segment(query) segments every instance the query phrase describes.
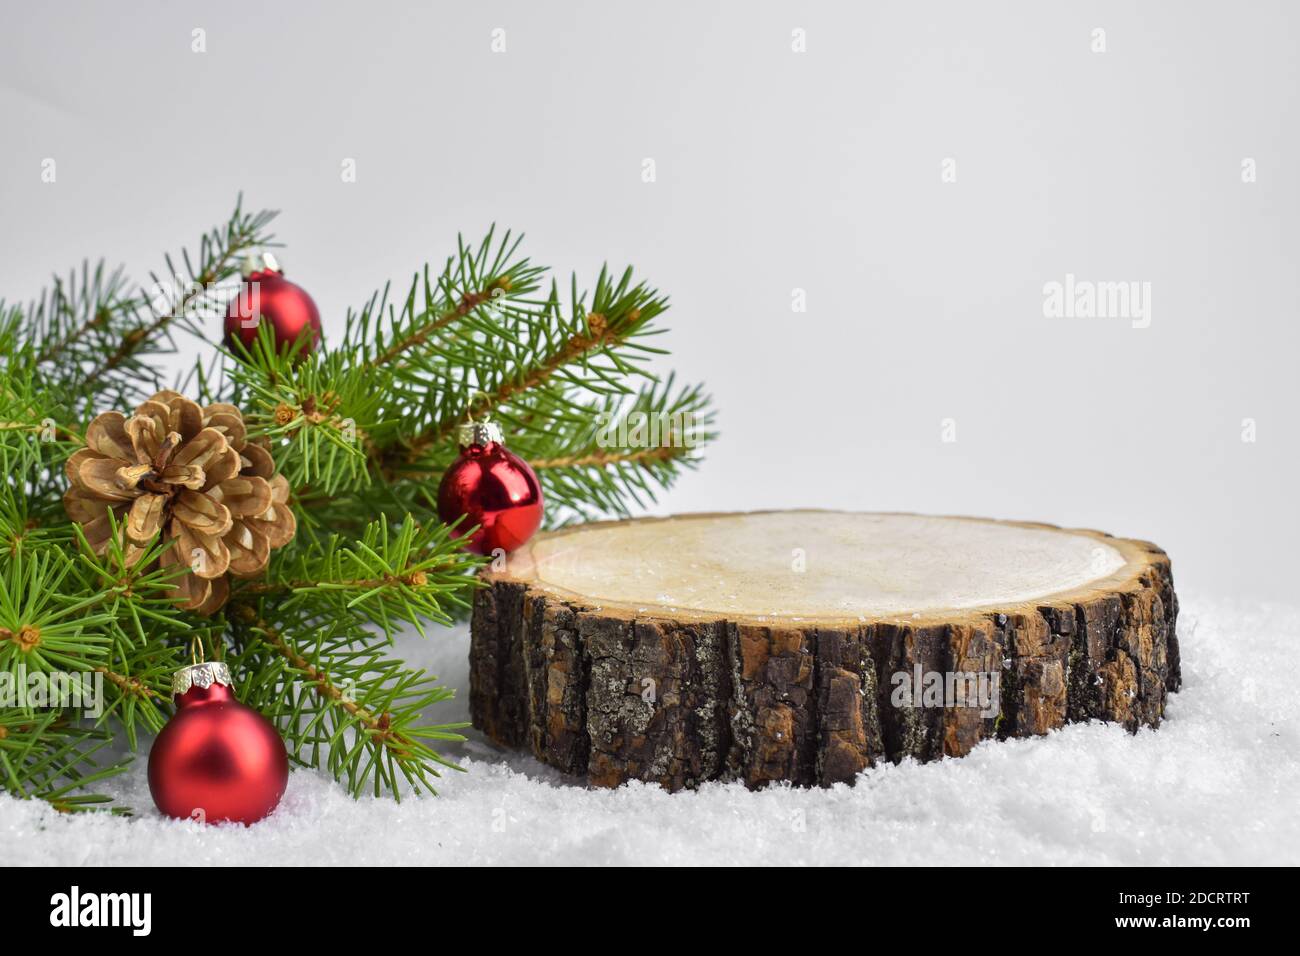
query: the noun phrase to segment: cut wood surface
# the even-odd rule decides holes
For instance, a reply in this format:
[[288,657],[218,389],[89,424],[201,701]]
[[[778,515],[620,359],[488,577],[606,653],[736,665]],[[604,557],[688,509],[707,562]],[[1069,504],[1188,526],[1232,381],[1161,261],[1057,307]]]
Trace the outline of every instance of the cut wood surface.
[[606,787],[636,778],[676,789],[715,779],[737,779],[754,788],[775,781],[825,785],[848,780],[877,761],[964,755],[982,739],[1043,734],[1071,720],[1102,719],[1135,728],[1160,724],[1167,693],[1178,688],[1177,604],[1167,555],[1153,544],[1040,524],[918,515],[794,511],[696,515],[587,524],[540,535],[485,578],[472,614],[471,701],[473,724],[503,746],[528,749],[542,761]]

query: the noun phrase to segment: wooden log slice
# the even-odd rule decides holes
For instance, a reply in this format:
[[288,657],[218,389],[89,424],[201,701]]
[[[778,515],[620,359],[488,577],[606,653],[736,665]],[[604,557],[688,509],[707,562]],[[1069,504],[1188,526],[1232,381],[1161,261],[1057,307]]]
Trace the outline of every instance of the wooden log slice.
[[827,785],[848,780],[877,761],[964,755],[981,740],[1043,734],[1073,720],[1102,719],[1135,729],[1159,726],[1168,692],[1178,689],[1177,601],[1166,554],[1153,544],[1040,524],[915,515],[796,511],[743,514],[705,514],[582,525],[539,536],[486,577],[473,611],[470,702],[474,725],[499,744],[530,750],[539,760],[604,787],[640,779],[675,790],[719,778],[758,787],[774,781]]

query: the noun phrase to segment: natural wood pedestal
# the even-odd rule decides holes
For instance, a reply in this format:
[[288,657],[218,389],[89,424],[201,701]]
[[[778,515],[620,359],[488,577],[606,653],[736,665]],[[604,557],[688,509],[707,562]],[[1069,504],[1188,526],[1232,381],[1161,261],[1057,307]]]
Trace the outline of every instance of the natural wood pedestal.
[[740,779],[752,788],[783,779],[804,785],[846,782],[877,761],[964,755],[982,739],[1043,734],[1072,720],[1101,719],[1135,728],[1160,724],[1167,694],[1180,686],[1176,601],[1168,557],[1154,544],[1048,525],[926,516],[803,511],[685,516],[583,525],[539,536],[486,579],[473,611],[470,702],[474,725],[503,746],[529,749],[538,759],[603,787],[640,779],[676,789],[715,779]]

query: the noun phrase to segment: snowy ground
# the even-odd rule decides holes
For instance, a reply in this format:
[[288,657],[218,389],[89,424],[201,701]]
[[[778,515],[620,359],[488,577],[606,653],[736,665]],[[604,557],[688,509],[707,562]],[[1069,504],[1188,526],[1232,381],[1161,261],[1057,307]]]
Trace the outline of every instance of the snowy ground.
[[[1078,724],[1045,738],[984,744],[963,760],[881,767],[864,773],[855,786],[824,790],[772,789],[752,794],[738,785],[709,785],[697,792],[672,795],[642,784],[601,792],[573,785],[530,759],[501,753],[476,736],[454,753],[469,772],[445,777],[437,799],[353,800],[323,774],[295,771],[279,811],[259,825],[210,827],[161,819],[148,797],[143,757],[113,790],[137,810],[134,819],[100,815],[64,816],[0,794],[0,862],[7,864],[708,864],[773,863],[794,864],[1295,864],[1300,862],[1300,820],[1295,812],[1300,781],[1300,700],[1288,664],[1300,639],[1300,607],[1244,607],[1186,599],[1180,621],[1185,689],[1172,698],[1164,727],[1132,736],[1113,726]],[[467,686],[467,635],[463,629],[404,642],[403,651],[461,689]],[[438,709],[439,720],[465,719],[463,700]]]

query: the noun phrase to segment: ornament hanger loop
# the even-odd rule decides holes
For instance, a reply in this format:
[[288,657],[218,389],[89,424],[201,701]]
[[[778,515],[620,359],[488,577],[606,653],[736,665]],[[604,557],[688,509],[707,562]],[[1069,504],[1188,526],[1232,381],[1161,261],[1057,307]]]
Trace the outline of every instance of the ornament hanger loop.
[[190,645],[192,664],[196,665],[205,662],[206,658],[201,638],[196,634],[191,640]]
[[[476,399],[480,397],[488,402],[491,402],[491,396],[483,390],[475,389],[470,392],[470,400],[466,408],[466,419],[470,424],[474,423],[473,410]],[[491,419],[491,413],[490,409],[486,409],[479,420],[480,423],[488,423]]]

